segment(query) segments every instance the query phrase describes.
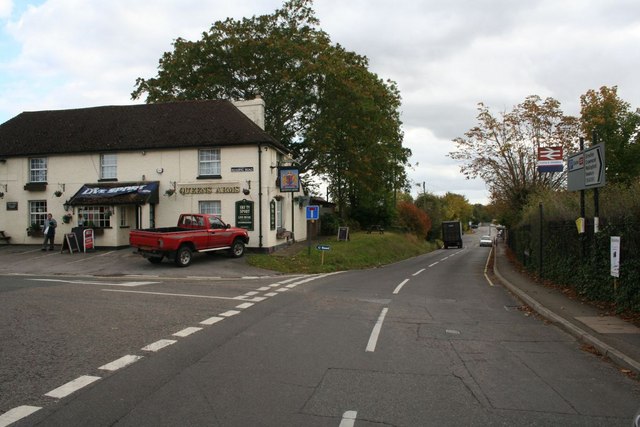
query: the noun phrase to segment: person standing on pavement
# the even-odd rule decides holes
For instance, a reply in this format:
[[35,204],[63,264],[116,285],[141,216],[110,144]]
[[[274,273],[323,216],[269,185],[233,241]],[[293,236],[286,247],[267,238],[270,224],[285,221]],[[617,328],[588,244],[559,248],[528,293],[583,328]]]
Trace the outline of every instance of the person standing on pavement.
[[55,231],[57,224],[56,220],[53,218],[51,213],[48,213],[47,217],[44,222],[44,239],[43,244],[42,251],[47,251],[47,242],[49,242],[49,250],[54,250]]

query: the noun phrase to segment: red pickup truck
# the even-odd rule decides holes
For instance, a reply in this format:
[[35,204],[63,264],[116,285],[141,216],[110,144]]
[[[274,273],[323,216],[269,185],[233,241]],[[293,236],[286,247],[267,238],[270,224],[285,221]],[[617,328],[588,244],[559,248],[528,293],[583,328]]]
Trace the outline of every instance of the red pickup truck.
[[191,263],[194,252],[206,252],[224,250],[228,250],[230,255],[234,257],[240,257],[244,254],[245,246],[250,241],[247,230],[226,225],[218,216],[207,214],[182,214],[179,219],[177,227],[156,228],[140,230],[131,230],[129,237],[129,242],[132,247],[136,248],[136,252],[155,264],[159,263],[166,257],[173,260],[179,267],[186,267]]

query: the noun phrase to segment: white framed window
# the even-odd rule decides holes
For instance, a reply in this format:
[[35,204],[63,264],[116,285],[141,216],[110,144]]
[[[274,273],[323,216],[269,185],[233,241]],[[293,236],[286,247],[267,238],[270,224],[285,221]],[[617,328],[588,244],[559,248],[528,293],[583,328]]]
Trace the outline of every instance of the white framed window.
[[208,214],[215,215],[221,217],[221,201],[217,200],[211,201],[198,201],[199,209],[199,214]]
[[111,219],[112,213],[109,206],[79,206],[78,211],[79,219],[81,218],[84,226],[99,228],[111,227]]
[[28,202],[29,210],[29,228],[32,224],[36,224],[42,227],[47,217],[47,200],[34,200]]
[[127,213],[127,207],[122,205],[119,209],[119,221],[120,227],[128,227],[129,225]]
[[276,200],[276,225],[277,229],[284,228],[283,211],[283,201],[281,200]]
[[117,179],[117,154],[100,154],[100,179]]
[[221,170],[220,149],[199,149],[199,159],[198,172],[199,176],[221,176]]
[[29,158],[29,182],[35,183],[38,182],[47,182],[47,157],[42,157],[40,158]]

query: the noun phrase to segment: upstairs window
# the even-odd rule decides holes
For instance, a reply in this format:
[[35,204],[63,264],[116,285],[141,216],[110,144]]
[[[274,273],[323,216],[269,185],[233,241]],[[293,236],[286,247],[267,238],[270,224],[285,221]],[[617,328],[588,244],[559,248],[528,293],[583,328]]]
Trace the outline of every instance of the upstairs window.
[[113,180],[117,179],[117,159],[116,154],[100,154],[100,172],[101,174],[100,179],[105,180]]
[[199,152],[199,160],[198,171],[199,177],[221,177],[221,172],[220,149],[200,149]]
[[47,183],[47,157],[41,158],[29,158],[29,182],[34,183]]

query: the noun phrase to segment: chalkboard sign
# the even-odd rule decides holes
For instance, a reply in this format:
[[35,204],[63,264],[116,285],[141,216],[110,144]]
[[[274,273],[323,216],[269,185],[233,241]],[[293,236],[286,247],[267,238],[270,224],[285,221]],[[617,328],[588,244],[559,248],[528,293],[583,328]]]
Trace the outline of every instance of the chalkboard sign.
[[64,235],[63,244],[61,249],[61,253],[68,249],[71,254],[75,250],[76,252],[80,252],[80,247],[75,233],[68,233]]
[[338,241],[348,241],[349,239],[349,228],[347,227],[339,227],[338,232]]

